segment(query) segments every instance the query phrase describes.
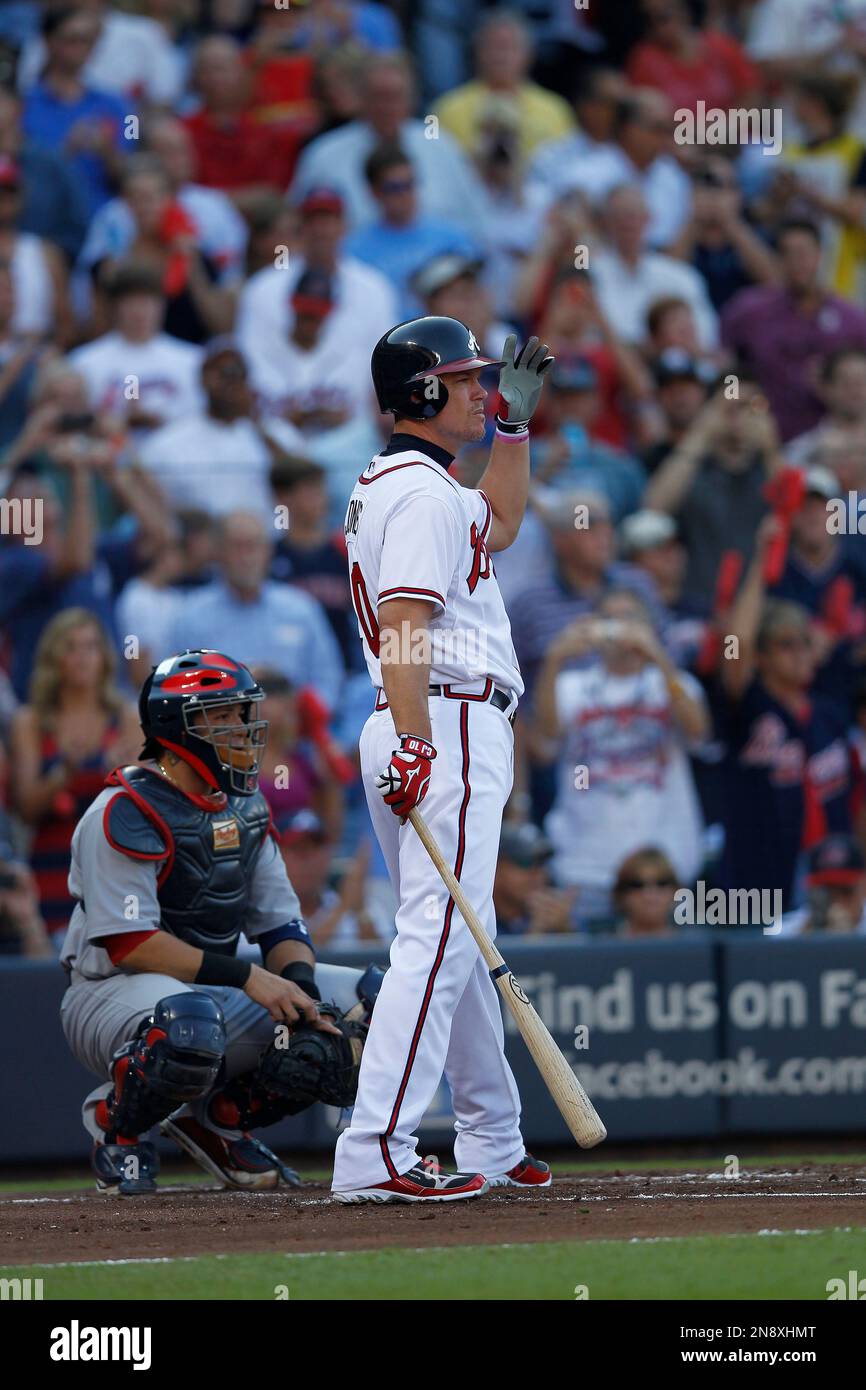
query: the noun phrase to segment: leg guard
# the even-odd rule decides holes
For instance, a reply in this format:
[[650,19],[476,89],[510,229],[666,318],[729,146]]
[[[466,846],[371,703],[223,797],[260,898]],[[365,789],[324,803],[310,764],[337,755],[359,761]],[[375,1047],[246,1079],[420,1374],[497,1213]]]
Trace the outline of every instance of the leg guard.
[[226,1042],[223,1012],[210,996],[190,991],[160,1000],[151,1018],[143,1021],[135,1038],[116,1054],[112,1067],[114,1090],[103,1107],[98,1107],[97,1117],[109,1143],[137,1138],[184,1103],[202,1096],[214,1085],[222,1063]]

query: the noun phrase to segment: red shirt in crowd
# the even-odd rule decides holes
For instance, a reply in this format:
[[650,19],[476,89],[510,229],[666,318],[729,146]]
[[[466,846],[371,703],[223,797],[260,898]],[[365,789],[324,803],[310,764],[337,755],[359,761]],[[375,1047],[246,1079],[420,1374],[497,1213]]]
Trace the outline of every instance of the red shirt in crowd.
[[685,61],[652,42],[640,42],[633,50],[626,65],[626,77],[634,86],[657,88],[669,97],[675,109],[687,109],[695,111],[698,100],[704,101],[707,108],[727,109],[738,106],[745,95],[760,86],[759,74],[735,39],[713,32],[700,35],[695,59]]

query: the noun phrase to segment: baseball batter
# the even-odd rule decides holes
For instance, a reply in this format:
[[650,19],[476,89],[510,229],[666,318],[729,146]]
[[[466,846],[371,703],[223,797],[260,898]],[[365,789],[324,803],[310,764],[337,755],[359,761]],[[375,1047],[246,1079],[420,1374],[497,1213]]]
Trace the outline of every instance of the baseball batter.
[[[395,415],[395,434],[358,480],[348,504],[345,526],[352,595],[376,703],[360,739],[361,768],[369,809],[399,902],[396,937],[365,1047],[353,1117],[337,1142],[332,1192],[341,1202],[454,1200],[481,1196],[491,1184],[547,1185],[550,1169],[526,1154],[519,1127],[520,1098],[504,1052],[499,998],[474,941],[406,816],[422,803],[425,818],[490,936],[496,936],[492,894],[502,814],[513,780],[513,720],[523,686],[510,635],[510,627],[490,556],[513,543],[525,511],[529,481],[529,424],[552,359],[535,337],[519,353],[511,336],[499,364],[481,356],[474,335],[457,319],[426,317],[398,326],[379,341],[372,356],[372,374],[380,408]],[[488,465],[477,490],[460,486],[448,473],[458,447],[484,437],[486,392],[478,380],[485,365],[500,365],[499,392],[507,416],[499,415]],[[419,1159],[416,1130],[445,1072],[456,1117],[456,1174]]]
[[[260,1188],[298,1179],[249,1131],[297,1113],[318,1100],[344,1108],[354,1101],[359,1058],[382,972],[316,966],[307,930],[272,832],[268,806],[256,785],[268,725],[253,714],[264,693],[247,668],[221,653],[197,650],[166,658],[146,680],[138,705],[146,743],[140,764],[116,769],[75,830],[69,883],[76,903],[61,955],[70,980],[61,1005],[62,1025],[73,1053],[100,1081],[84,1103],[84,1124],[94,1139],[93,1162],[99,1190],[127,1195],[154,1192],[159,1156],[146,1134],[157,1124],[225,1187]],[[240,931],[261,948],[262,966],[236,958]]]

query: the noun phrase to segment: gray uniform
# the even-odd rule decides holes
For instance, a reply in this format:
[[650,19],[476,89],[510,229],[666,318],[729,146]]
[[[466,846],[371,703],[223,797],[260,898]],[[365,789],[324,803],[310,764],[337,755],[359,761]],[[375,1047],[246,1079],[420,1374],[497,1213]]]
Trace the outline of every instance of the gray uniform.
[[[157,892],[158,863],[131,857],[113,848],[106,837],[102,814],[116,792],[112,787],[99,794],[80,821],[73,836],[69,888],[77,901],[63,945],[61,959],[70,976],[61,1006],[61,1023],[74,1056],[101,1080],[83,1103],[83,1122],[95,1139],[104,1137],[95,1120],[96,1104],[111,1092],[110,1071],[113,1054],[134,1037],[139,1026],[162,998],[193,990],[211,995],[224,1011],[227,1040],[226,1073],[228,1080],[251,1070],[274,1036],[274,1020],[240,989],[186,984],[170,976],[128,971],[112,964],[110,955],[98,939],[159,928],[161,915]],[[300,907],[276,844],[269,836],[259,854],[251,880],[244,934],[251,943],[301,915]],[[316,965],[315,978],[322,995],[346,1011],[358,1002],[356,987],[361,971],[337,966]],[[207,1096],[177,1113],[193,1115],[200,1123],[232,1138],[238,1132],[218,1128],[206,1115]],[[306,928],[297,927],[297,940],[306,937]]]

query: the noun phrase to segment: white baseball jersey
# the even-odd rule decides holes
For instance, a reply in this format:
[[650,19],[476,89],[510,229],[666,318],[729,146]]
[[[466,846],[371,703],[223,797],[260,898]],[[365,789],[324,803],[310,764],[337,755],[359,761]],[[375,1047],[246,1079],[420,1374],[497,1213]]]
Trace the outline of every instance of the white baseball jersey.
[[452,457],[445,449],[411,435],[396,433],[387,448],[370,462],[352,492],[344,522],[353,603],[370,678],[377,688],[382,688],[378,604],[394,598],[425,599],[436,605],[429,629],[431,640],[430,683],[463,686],[488,677],[500,688],[519,698],[524,689],[511,637],[510,624],[487,547],[494,514],[484,492],[459,485],[446,471]]

